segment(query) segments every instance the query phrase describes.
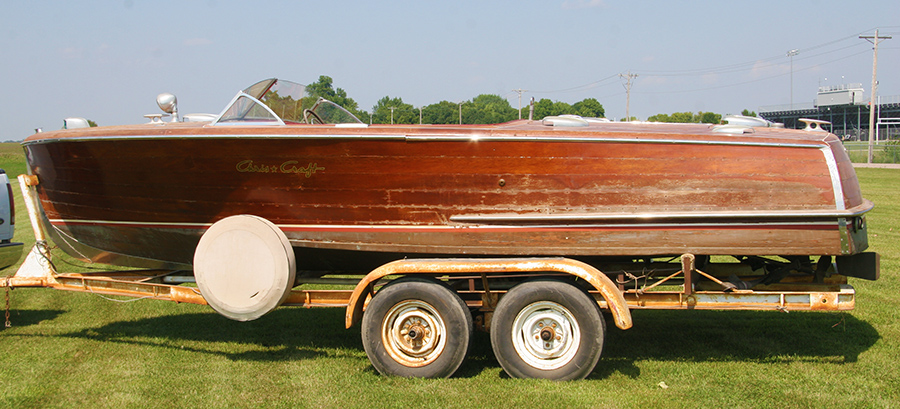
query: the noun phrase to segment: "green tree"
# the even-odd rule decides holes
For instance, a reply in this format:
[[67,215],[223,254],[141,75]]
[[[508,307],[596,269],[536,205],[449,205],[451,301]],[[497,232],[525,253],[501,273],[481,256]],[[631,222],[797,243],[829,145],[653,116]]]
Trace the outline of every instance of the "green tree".
[[535,102],[534,107],[533,117],[532,119],[536,120],[540,120],[545,117],[554,115],[553,112],[553,103],[550,99],[543,98]]
[[277,90],[272,90],[263,95],[262,102],[267,106],[281,118],[286,121],[302,121],[302,114],[303,108],[308,108],[312,106],[315,101],[308,98],[301,98],[301,101],[296,101],[290,96],[282,96],[278,94]]
[[699,112],[698,118],[698,122],[700,123],[717,124],[721,122],[722,116],[721,114],[717,114],[710,112]]
[[654,122],[681,123],[707,123],[716,124],[721,121],[721,114],[717,114],[709,112],[703,112],[701,111],[696,114],[689,112],[677,112],[670,115],[666,114],[657,114],[649,117],[647,121]]
[[517,118],[519,112],[514,108],[512,108],[507,100],[497,95],[491,94],[482,94],[471,100],[471,105],[467,107],[464,104],[464,114],[468,112],[468,117],[464,116],[464,123],[481,124],[487,124],[507,122]]
[[347,95],[346,91],[341,88],[333,88],[333,80],[330,76],[321,75],[316,82],[306,86],[306,90],[309,95],[309,101],[304,101],[303,107],[307,108],[313,104],[319,97],[324,98],[341,106],[365,122],[369,119],[369,113],[359,110],[358,103]]
[[602,105],[595,98],[587,98],[579,102],[578,102],[573,105],[574,113],[583,117],[592,117],[601,118],[605,117],[605,110]]
[[[600,118],[605,117],[605,110],[601,104],[595,98],[587,98],[572,105],[568,103],[560,101],[552,101],[548,99],[542,99],[535,102],[533,120],[540,120],[548,116],[569,115],[578,115],[584,117],[593,117]],[[523,117],[527,117],[527,107],[523,107]]]
[[751,111],[747,109],[743,109],[745,110],[742,110],[741,115],[746,116],[755,117],[758,115],[753,111]]
[[695,115],[691,112],[676,112],[671,114],[670,119],[671,117],[671,122],[678,123],[690,123],[695,122]]
[[438,103],[425,106],[422,111],[423,119],[423,123],[428,124],[454,124],[458,123],[458,104],[445,100]]
[[556,116],[561,115],[571,115],[575,113],[574,108],[569,104],[565,102],[559,101],[553,102],[552,115]]
[[395,97],[385,96],[377,102],[373,108],[372,121],[374,123],[388,124],[392,123],[397,124],[417,124],[419,120],[419,111],[410,104],[404,103],[401,98]]

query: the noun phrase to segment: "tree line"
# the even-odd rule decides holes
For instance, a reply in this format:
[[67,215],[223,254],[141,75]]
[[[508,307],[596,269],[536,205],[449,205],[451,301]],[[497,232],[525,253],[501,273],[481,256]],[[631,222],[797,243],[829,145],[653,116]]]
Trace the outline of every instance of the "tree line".
[[[505,98],[492,94],[482,94],[470,100],[459,102],[443,101],[417,108],[398,97],[386,96],[377,101],[370,111],[361,110],[357,102],[350,98],[342,88],[335,88],[331,77],[322,75],[316,82],[307,86],[307,92],[314,98],[322,97],[342,106],[366,123],[395,124],[487,124],[511,121],[520,118],[519,111],[511,106]],[[532,119],[539,120],[545,117],[568,114],[588,117],[605,118],[605,110],[602,104],[594,98],[586,98],[574,104],[558,101],[552,101],[545,98],[533,101],[534,105]],[[647,122],[700,123],[719,124],[723,115],[710,112],[676,112],[671,114],[658,114],[648,117]],[[521,117],[528,119],[530,107],[525,105],[522,109]],[[741,115],[756,116],[756,112],[744,109]]]
[[[311,107],[320,96],[346,109],[365,123],[386,124],[487,124],[507,122],[520,118],[519,110],[512,107],[505,98],[494,94],[482,94],[470,100],[459,102],[443,101],[418,108],[405,102],[399,97],[386,96],[377,101],[370,111],[360,109],[359,104],[341,88],[335,88],[332,77],[321,75],[317,81],[306,86],[307,96],[298,101],[272,93],[267,94],[264,102],[285,120],[301,120],[303,109]],[[549,116],[566,115],[578,115],[584,117],[605,118],[605,108],[596,98],[586,98],[573,104],[542,98],[533,102],[532,119],[539,120]],[[657,114],[649,117],[646,121],[655,122],[698,123],[720,123],[723,115],[710,112],[677,112],[670,114]],[[523,106],[520,117],[526,120],[529,116],[530,106]],[[756,112],[744,109],[741,115],[756,116]],[[93,121],[89,121],[91,126],[98,126]],[[634,116],[626,120],[638,120]]]
[[[519,111],[511,106],[505,98],[494,94],[481,94],[470,100],[459,102],[443,101],[417,108],[398,97],[385,96],[376,102],[371,111],[361,110],[357,102],[350,98],[343,89],[334,87],[332,78],[323,75],[314,83],[307,86],[307,92],[314,98],[322,97],[342,106],[366,123],[423,124],[486,124],[506,122],[519,118]],[[547,116],[569,114],[580,115],[584,117],[605,117],[605,110],[600,102],[593,98],[587,98],[574,104],[546,99],[535,100],[533,119],[541,119]],[[529,107],[522,107],[522,118],[528,118]]]

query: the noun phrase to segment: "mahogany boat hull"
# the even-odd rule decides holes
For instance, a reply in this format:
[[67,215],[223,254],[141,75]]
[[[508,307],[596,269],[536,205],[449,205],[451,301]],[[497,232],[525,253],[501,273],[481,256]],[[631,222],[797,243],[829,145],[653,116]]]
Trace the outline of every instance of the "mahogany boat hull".
[[38,177],[37,193],[56,242],[75,256],[114,264],[190,266],[198,239],[212,223],[234,214],[254,214],[279,225],[297,251],[300,269],[367,269],[404,256],[498,256],[643,257],[688,253],[710,255],[844,255],[860,253],[867,247],[863,215],[872,205],[861,196],[855,174],[839,140],[831,134],[765,128],[749,135],[718,135],[707,126],[601,124],[583,128],[551,128],[529,120],[489,126],[377,126],[346,128],[331,126],[220,126],[173,124],[82,129],[36,134],[24,142],[30,172]]

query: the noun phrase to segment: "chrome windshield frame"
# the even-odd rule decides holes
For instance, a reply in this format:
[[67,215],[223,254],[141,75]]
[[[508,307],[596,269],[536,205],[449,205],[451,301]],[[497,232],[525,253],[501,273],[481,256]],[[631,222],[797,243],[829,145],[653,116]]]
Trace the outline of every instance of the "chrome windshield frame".
[[[285,122],[266,105],[256,98],[248,94],[243,91],[239,91],[231,101],[211,123],[210,126],[220,126],[243,125],[251,124],[254,125],[267,125],[272,126],[279,125],[284,126]],[[265,109],[277,121],[265,121],[243,120],[231,122],[219,122],[223,117],[241,97],[249,98],[253,103]]]
[[344,107],[332,101],[322,97],[318,97],[317,101],[313,104],[315,105],[308,109],[315,113],[319,113],[316,111],[324,104],[333,109],[336,109],[344,114],[348,117],[354,120],[354,122],[330,122],[327,124],[344,125],[360,125],[358,124],[366,125],[359,118]]

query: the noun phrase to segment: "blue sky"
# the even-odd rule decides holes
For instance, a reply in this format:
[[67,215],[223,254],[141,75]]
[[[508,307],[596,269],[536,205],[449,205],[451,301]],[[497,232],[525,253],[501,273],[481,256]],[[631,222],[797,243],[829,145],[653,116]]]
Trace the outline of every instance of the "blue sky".
[[59,129],[65,116],[82,116],[104,125],[144,122],[143,114],[158,113],[154,96],[165,91],[178,95],[180,113],[205,112],[218,113],[237,91],[263,78],[278,77],[302,83],[314,82],[320,75],[328,75],[366,110],[383,96],[399,97],[416,107],[442,101],[464,101],[485,93],[502,95],[517,105],[515,89],[526,89],[523,100],[534,97],[574,103],[588,96],[600,100],[611,119],[625,117],[625,87],[618,73],[636,72],[631,98],[631,114],[642,119],[658,113],[709,111],[724,114],[791,102],[791,61],[785,54],[792,49],[800,50],[793,60],[793,102],[812,102],[818,86],[861,82],[868,99],[872,72],[872,46],[857,36],[874,33],[875,27],[895,38],[882,43],[879,54],[879,95],[900,95],[900,8],[895,1],[757,1],[753,2],[581,0],[529,1],[278,1],[52,1],[30,2],[0,0],[0,77],[4,96],[0,105],[0,140],[19,140],[33,133],[34,128]]

